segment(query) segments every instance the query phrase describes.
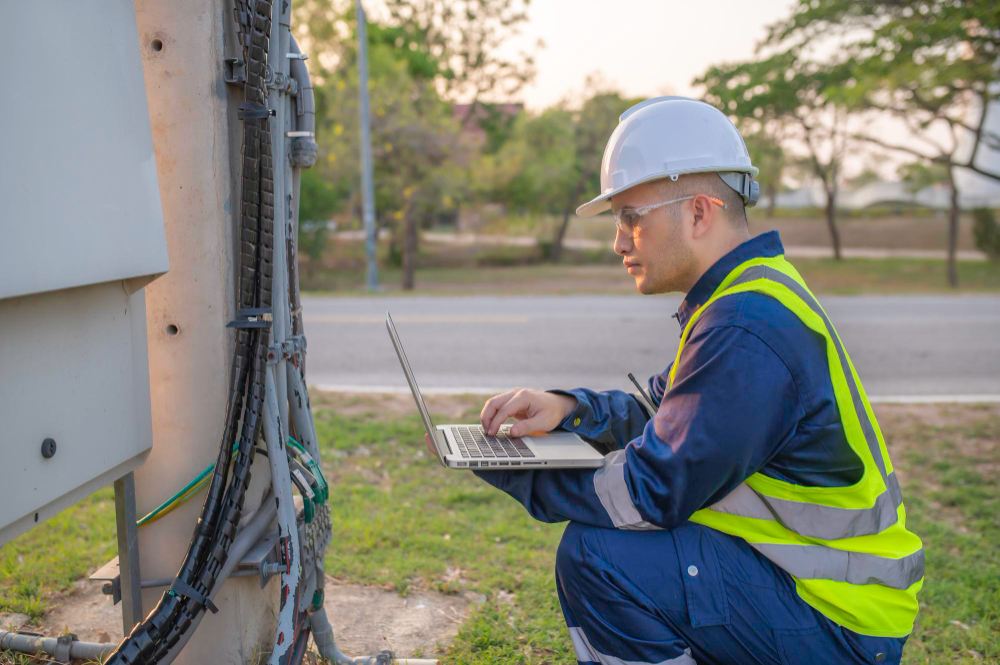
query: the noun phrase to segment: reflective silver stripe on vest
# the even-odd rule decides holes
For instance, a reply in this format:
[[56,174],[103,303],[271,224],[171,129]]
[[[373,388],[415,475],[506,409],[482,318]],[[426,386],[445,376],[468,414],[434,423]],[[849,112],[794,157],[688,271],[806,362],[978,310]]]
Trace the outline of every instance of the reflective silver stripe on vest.
[[837,550],[818,545],[770,544],[749,543],[757,550],[774,563],[795,577],[802,579],[827,579],[861,585],[868,584],[879,584],[897,589],[907,589],[924,576],[924,549],[919,550],[910,555],[897,559],[862,553]]
[[596,472],[593,479],[595,491],[601,503],[616,528],[628,530],[649,530],[660,528],[643,520],[633,503],[624,478],[624,467],[626,460],[626,452],[623,448],[612,452],[605,456],[603,464]]
[[886,480],[887,489],[880,494],[871,508],[849,509],[781,499],[761,495],[744,482],[723,499],[708,507],[714,511],[746,517],[776,521],[800,535],[828,540],[879,533],[894,524],[898,518],[898,507],[903,501],[897,478],[893,471]]
[[777,282],[787,287],[794,293],[821,318],[827,330],[829,337],[833,340],[851,395],[855,411],[859,420],[871,453],[884,481],[887,475],[878,440],[861,397],[843,347],[835,330],[819,303],[796,281],[783,273],[768,266],[757,265],[746,269],[731,285],[739,284],[758,279],[766,279]]
[[601,653],[592,646],[582,629],[578,627],[570,627],[568,628],[577,658],[580,662],[596,662],[606,665],[697,665],[691,654],[690,648],[685,648],[681,655],[654,663],[647,661],[625,660],[621,658]]

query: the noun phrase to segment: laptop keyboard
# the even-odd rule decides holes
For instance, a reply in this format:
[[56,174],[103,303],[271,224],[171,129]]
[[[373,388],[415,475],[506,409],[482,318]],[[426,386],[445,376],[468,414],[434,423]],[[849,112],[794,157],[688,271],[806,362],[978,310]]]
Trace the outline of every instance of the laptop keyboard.
[[480,426],[458,426],[451,428],[457,436],[458,449],[463,458],[477,459],[482,458],[509,459],[532,458],[536,456],[520,438],[510,438],[503,430],[495,437],[486,435]]

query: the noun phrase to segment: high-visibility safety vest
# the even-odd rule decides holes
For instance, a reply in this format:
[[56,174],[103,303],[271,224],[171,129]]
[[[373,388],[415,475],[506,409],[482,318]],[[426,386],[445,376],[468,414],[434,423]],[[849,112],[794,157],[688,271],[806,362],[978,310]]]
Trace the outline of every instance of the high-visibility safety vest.
[[805,602],[836,623],[861,634],[899,638],[910,634],[918,610],[917,595],[924,581],[924,552],[920,538],[906,528],[905,512],[899,486],[879,426],[857,374],[831,322],[796,270],[783,256],[751,259],[731,271],[704,305],[694,311],[683,331],[677,357],[668,375],[668,389],[672,386],[683,348],[700,316],[718,299],[739,293],[754,292],[772,297],[797,316],[811,330],[824,339],[833,389],[847,443],[864,464],[863,476],[853,485],[838,487],[805,486],[754,473],[721,501],[695,512],[689,520],[743,539],[794,578],[797,593]]

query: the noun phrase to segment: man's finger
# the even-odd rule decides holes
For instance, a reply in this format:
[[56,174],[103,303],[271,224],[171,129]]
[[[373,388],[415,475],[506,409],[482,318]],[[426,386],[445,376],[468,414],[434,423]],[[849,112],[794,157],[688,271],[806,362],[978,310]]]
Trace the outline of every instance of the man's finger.
[[494,396],[487,401],[482,410],[480,416],[480,420],[484,430],[488,430],[489,425],[500,408],[510,400],[517,391],[512,390]]
[[489,435],[495,436],[501,425],[510,417],[520,412],[528,407],[531,399],[522,393],[518,393],[505,402],[490,420],[489,424],[484,428]]

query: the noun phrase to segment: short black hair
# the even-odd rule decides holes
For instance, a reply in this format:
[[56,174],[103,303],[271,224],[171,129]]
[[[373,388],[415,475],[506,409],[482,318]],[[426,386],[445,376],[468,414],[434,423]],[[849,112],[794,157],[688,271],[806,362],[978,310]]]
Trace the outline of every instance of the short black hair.
[[726,205],[725,217],[734,225],[747,225],[746,209],[741,195],[724,182],[718,173],[712,172],[708,173],[698,173],[681,175],[676,182],[664,178],[663,183],[667,185],[672,196],[680,196],[702,194],[713,196],[723,201]]

